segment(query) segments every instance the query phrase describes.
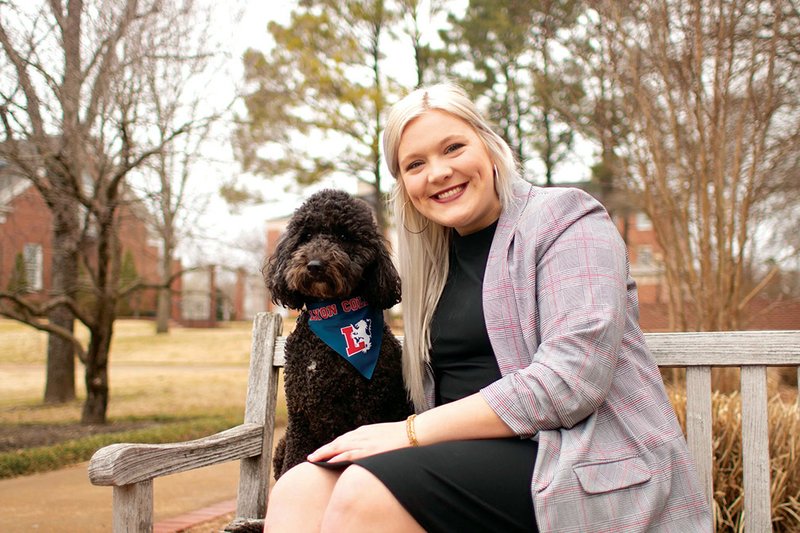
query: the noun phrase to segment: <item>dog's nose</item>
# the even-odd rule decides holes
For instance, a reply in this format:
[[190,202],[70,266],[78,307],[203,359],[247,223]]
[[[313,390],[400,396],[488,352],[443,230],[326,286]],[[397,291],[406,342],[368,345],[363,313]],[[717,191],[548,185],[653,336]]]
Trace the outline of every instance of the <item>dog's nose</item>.
[[315,274],[319,273],[322,269],[322,262],[319,260],[314,259],[309,261],[308,260],[307,267],[310,273]]

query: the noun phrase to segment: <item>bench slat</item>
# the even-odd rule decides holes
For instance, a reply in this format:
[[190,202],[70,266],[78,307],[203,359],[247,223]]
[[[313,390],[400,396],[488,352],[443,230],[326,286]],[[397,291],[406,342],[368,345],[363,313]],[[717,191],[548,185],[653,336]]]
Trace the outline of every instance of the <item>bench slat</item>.
[[711,368],[707,366],[700,367],[689,367],[686,371],[686,412],[687,442],[690,453],[694,459],[697,467],[699,477],[710,505],[713,507],[713,462],[712,429],[711,374]]
[[754,365],[777,366],[794,366],[798,364],[798,346],[800,346],[800,331],[728,331],[718,332],[645,333],[646,342],[659,366],[676,367],[684,367],[701,365],[714,366],[747,366]]
[[771,531],[770,462],[768,440],[768,418],[766,366],[754,367],[741,368],[742,435],[744,498],[744,511],[745,531],[755,531],[764,532]]

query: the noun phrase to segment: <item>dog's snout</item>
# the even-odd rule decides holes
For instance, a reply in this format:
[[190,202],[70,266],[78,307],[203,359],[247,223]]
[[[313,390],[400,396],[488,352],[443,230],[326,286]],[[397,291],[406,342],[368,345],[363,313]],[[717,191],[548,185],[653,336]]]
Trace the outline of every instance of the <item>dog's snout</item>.
[[319,273],[322,269],[323,263],[322,265],[322,261],[315,259],[313,259],[309,261],[308,260],[307,267],[310,273],[315,274]]

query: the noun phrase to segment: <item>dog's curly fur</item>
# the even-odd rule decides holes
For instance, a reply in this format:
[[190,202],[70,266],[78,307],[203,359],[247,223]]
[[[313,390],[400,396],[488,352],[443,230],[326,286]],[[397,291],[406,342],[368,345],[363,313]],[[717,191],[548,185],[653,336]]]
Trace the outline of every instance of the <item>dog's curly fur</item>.
[[286,341],[284,374],[288,416],[286,435],[278,444],[273,463],[276,479],[293,466],[306,460],[308,454],[341,434],[365,424],[401,420],[412,412],[403,383],[401,365],[401,346],[385,324],[379,358],[371,380],[367,380],[310,330],[305,303],[317,300],[359,296],[372,307],[382,310],[390,308],[400,300],[400,281],[383,238],[366,203],[342,191],[325,190],[311,196],[294,214],[274,253],[265,264],[263,271],[273,302],[300,311],[295,328]]

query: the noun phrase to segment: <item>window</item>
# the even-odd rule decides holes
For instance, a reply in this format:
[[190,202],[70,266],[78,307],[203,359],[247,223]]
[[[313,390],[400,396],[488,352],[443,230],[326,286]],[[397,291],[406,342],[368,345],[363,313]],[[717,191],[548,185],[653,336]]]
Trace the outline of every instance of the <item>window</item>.
[[653,250],[652,246],[648,245],[641,245],[636,247],[636,264],[643,266],[650,266],[654,264]]
[[31,291],[39,291],[43,289],[43,257],[42,246],[39,244],[29,244],[24,245],[24,253],[25,273],[27,288]]
[[638,212],[636,215],[635,224],[637,230],[642,231],[652,230],[652,223],[650,219],[646,213],[642,212]]

